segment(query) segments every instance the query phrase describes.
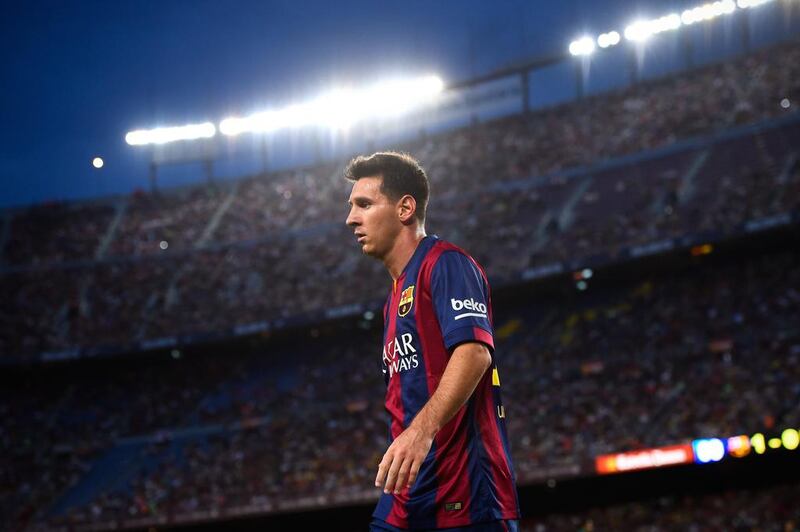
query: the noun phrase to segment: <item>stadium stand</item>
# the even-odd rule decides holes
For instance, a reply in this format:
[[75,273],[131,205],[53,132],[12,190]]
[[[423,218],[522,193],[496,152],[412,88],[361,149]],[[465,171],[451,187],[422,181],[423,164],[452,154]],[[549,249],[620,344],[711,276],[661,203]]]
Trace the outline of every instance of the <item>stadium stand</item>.
[[65,204],[43,204],[30,207],[23,212],[16,213],[11,219],[10,237],[6,243],[4,257],[5,261],[11,264],[38,264],[59,263],[77,259],[91,259],[102,237],[104,228],[110,223],[114,210],[109,205],[93,205],[81,206]]
[[557,514],[541,519],[526,519],[519,529],[526,532],[580,531],[589,532],[596,530],[627,530],[640,532],[658,530],[694,530],[699,531],[722,530],[759,530],[780,532],[796,530],[800,521],[800,514],[796,502],[800,494],[800,485],[789,485],[759,490],[729,490],[721,494],[677,497],[669,496],[647,501],[594,509],[581,514]]
[[[128,371],[92,369],[42,380],[40,375],[7,391],[9,395],[37,398],[28,411],[11,412],[4,422],[7,432],[32,442],[23,464],[49,485],[49,513],[38,514],[55,525],[179,515],[198,511],[261,511],[369,500],[371,475],[386,432],[380,400],[382,383],[378,366],[365,359],[379,341],[374,326],[368,334],[310,331],[271,350],[251,355],[208,356],[148,365]],[[621,285],[598,286],[584,297],[558,303],[564,294],[538,298],[535,303],[506,307],[498,324],[498,349],[502,354],[501,378],[505,391],[512,447],[520,483],[531,483],[558,472],[577,472],[596,455],[682,443],[696,438],[739,434],[799,425],[800,337],[795,325],[800,319],[800,256],[786,252],[718,264],[712,261],[678,275],[672,271]],[[74,442],[79,454],[66,449],[62,475],[48,478],[59,442]],[[69,386],[68,382],[96,382],[92,387]],[[7,465],[17,472],[17,460]]]
[[[800,115],[778,105],[783,96],[798,99],[800,45],[793,42],[728,63],[709,67],[521,117],[507,118],[431,138],[420,145],[409,146],[427,165],[436,190],[448,191],[437,195],[428,228],[473,251],[493,278],[515,280],[523,270],[559,261],[584,260],[599,254],[616,256],[623,248],[697,232],[730,232],[750,220],[793,212],[798,206],[797,137],[800,133]],[[30,336],[3,335],[3,352],[20,356],[112,344],[123,345],[201,330],[223,331],[255,321],[301,314],[311,309],[361,303],[350,283],[380,288],[380,268],[358,263],[349,251],[347,232],[340,227],[347,184],[340,177],[341,163],[252,178],[240,183],[223,210],[228,193],[206,185],[163,195],[137,194],[132,196],[107,250],[108,260],[91,263],[62,262],[69,258],[90,258],[99,251],[88,246],[28,257],[15,249],[12,262],[30,264],[2,276],[10,295],[1,310],[12,330],[31,330]],[[48,238],[49,217],[13,217],[10,243],[35,240],[45,249],[58,249],[56,234]],[[98,243],[111,218],[110,209],[68,209],[75,214],[60,221],[70,234],[80,234],[86,225],[96,227],[88,241]],[[42,267],[60,279],[62,298],[36,289]],[[327,244],[323,260],[318,260],[321,242]],[[23,317],[15,311],[23,305],[31,309]],[[217,312],[235,305],[238,313]],[[277,286],[268,280],[289,279]]]

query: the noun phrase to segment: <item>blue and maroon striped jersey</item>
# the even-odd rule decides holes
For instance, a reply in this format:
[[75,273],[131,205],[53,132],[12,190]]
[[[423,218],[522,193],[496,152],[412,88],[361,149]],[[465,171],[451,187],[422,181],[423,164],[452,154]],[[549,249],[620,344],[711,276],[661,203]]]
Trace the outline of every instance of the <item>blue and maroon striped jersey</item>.
[[384,308],[384,339],[382,367],[387,387],[385,405],[390,417],[390,443],[402,433],[436,390],[453,349],[463,342],[482,342],[492,351],[492,364],[468,401],[437,434],[413,486],[396,494],[382,494],[373,516],[397,527],[415,529],[456,527],[494,520],[519,518],[519,508],[500,392],[500,384],[494,349],[490,292],[485,273],[475,260],[459,248],[434,236],[427,236],[420,243],[401,275],[395,282]]

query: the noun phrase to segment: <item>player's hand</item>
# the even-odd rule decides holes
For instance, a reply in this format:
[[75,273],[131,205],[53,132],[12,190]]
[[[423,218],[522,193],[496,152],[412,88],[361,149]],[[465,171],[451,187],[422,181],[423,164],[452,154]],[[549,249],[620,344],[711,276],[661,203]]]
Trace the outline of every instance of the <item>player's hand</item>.
[[375,483],[376,487],[383,487],[384,493],[399,493],[404,488],[410,488],[416,479],[421,466],[431,448],[434,438],[412,425],[396,438],[385,453],[379,465]]

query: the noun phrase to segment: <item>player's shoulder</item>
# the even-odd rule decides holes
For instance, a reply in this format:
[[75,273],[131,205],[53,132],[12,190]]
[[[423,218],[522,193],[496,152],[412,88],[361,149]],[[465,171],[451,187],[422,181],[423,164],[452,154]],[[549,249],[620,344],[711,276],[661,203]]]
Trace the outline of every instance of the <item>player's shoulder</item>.
[[435,235],[431,235],[432,244],[428,252],[429,254],[433,254],[439,257],[439,256],[451,253],[457,253],[465,256],[471,258],[471,257],[467,251],[449,241],[442,239]]
[[435,269],[460,268],[476,268],[481,271],[483,270],[479,263],[464,249],[450,242],[444,240],[438,239],[432,247],[431,250],[433,258],[433,265]]

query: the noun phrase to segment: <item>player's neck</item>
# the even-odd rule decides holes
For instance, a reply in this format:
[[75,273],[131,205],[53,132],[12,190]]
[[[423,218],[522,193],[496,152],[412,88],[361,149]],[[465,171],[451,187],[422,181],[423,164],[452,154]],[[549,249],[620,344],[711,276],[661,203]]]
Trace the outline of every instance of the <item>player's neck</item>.
[[384,258],[383,262],[393,280],[397,280],[400,276],[413,255],[419,243],[426,235],[424,226],[418,226],[414,229],[410,229],[406,231],[402,231],[395,242],[391,252]]

